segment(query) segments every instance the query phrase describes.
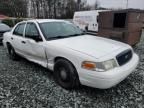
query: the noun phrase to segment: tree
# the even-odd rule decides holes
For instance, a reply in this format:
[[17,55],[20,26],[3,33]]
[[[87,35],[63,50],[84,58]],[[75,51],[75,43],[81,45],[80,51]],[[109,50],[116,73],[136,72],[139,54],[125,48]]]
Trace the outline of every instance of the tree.
[[100,4],[98,0],[96,0],[95,5],[94,3],[94,8],[97,9],[99,8]]
[[75,11],[80,10],[88,10],[90,6],[88,5],[87,4],[86,0],[81,1],[81,0],[48,0],[0,0],[0,13],[4,13],[6,15],[14,17],[27,17],[44,18],[72,18]]
[[79,11],[81,8],[81,0],[77,0],[77,10]]
[[52,6],[52,1],[54,0],[45,0],[46,4],[47,4],[47,8],[45,8],[45,11],[49,13],[45,16],[48,18],[52,18],[52,12],[51,14]]
[[16,17],[26,17],[27,15],[27,4],[26,0],[10,0],[4,1],[6,0],[1,0],[0,3],[0,12],[6,15]]

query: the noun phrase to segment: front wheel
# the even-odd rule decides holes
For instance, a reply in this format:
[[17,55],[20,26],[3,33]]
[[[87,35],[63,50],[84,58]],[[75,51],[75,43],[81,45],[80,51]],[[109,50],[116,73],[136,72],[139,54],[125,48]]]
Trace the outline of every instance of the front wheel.
[[75,87],[79,86],[79,80],[78,75],[75,68],[74,67],[69,61],[62,59],[60,59],[56,61],[54,68],[54,77],[56,82],[62,87],[66,89],[71,89]]

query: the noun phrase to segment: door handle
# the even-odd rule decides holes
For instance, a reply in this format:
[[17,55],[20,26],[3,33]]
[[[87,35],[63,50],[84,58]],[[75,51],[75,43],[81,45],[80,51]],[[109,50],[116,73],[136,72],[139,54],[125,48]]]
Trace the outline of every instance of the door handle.
[[24,44],[27,42],[24,41],[20,41]]

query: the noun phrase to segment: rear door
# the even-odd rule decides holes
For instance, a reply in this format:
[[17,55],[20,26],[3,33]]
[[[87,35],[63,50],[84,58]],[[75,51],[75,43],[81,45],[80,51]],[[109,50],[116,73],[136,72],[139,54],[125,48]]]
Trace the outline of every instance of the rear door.
[[11,37],[11,43],[14,48],[16,52],[22,55],[24,54],[23,50],[24,52],[24,45],[25,47],[24,42],[24,38],[25,40],[24,35],[24,31],[26,24],[27,23],[21,23],[17,25],[14,30]]

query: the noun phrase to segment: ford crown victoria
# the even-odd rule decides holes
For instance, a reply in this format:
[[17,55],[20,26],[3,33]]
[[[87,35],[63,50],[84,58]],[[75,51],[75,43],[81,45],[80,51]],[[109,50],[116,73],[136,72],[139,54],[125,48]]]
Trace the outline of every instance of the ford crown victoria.
[[14,60],[18,59],[18,55],[24,57],[30,61],[37,63],[48,69],[52,70],[54,73],[54,78],[57,83],[62,87],[66,89],[71,89],[81,84],[84,85],[97,88],[104,89],[110,88],[118,84],[134,71],[137,66],[139,59],[138,55],[133,51],[132,47],[126,44],[112,40],[100,37],[95,36],[87,35],[81,31],[81,30],[71,23],[66,21],[60,20],[54,20],[46,19],[40,20],[34,20],[24,21],[17,24],[11,31],[4,34],[4,38],[3,43],[6,48],[7,48],[10,58]]

